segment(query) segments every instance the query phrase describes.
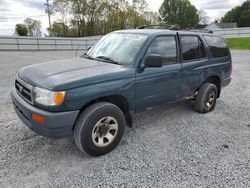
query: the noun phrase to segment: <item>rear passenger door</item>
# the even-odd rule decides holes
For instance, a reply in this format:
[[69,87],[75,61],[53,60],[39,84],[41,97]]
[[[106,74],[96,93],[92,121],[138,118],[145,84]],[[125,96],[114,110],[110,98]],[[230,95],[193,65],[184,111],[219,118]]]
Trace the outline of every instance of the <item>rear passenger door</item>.
[[206,64],[207,60],[204,44],[200,37],[195,35],[179,35],[179,38],[181,46],[182,71],[182,77],[181,88],[183,96],[185,97],[193,95],[197,89],[200,85],[204,76],[204,68]]
[[159,36],[154,39],[149,46],[144,57],[141,63],[143,63],[147,55],[156,54],[160,55],[164,58],[164,63],[162,67],[158,68],[149,68],[151,67],[146,68],[141,72],[137,72],[136,77],[136,94],[135,105],[136,111],[140,111],[154,106],[156,105],[163,104],[168,102],[173,101],[178,98],[180,92],[181,70],[181,65],[178,56],[179,52],[177,46],[178,46],[177,39],[176,35],[171,35],[169,36]]

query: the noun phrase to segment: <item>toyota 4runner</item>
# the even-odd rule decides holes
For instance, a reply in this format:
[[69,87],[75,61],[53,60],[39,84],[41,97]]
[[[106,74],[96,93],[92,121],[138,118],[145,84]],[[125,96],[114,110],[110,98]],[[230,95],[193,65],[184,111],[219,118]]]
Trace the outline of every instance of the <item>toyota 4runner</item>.
[[26,67],[21,69],[18,73],[15,80],[15,87],[11,93],[15,110],[20,119],[32,130],[41,135],[54,138],[59,138],[72,135],[75,143],[79,150],[94,156],[98,156],[108,153],[118,145],[123,135],[125,126],[132,127],[132,120],[133,114],[156,106],[188,99],[194,100],[194,109],[200,113],[209,113],[215,108],[216,101],[220,96],[222,87],[226,86],[231,82],[232,62],[230,52],[225,41],[222,37],[208,33],[164,30],[144,29],[142,30],[125,30],[113,32],[105,36],[82,56],[72,59],[58,60]]

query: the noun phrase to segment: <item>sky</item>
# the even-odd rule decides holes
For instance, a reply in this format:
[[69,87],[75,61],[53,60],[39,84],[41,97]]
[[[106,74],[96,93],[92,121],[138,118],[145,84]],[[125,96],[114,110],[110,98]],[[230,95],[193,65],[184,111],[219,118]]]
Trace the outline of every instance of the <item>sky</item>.
[[[34,19],[40,20],[42,23],[42,32],[43,34],[47,33],[46,29],[49,25],[48,22],[48,18],[45,12],[45,5],[44,7],[45,0],[0,0],[0,35],[13,35],[15,26],[18,23],[22,23],[25,18],[30,17]],[[199,10],[205,11],[212,21],[219,19],[228,11],[232,8],[236,6],[240,5],[246,0],[189,0]],[[153,11],[158,11],[160,7],[164,0],[146,0],[149,5],[149,9]],[[55,18],[52,17],[52,23]]]

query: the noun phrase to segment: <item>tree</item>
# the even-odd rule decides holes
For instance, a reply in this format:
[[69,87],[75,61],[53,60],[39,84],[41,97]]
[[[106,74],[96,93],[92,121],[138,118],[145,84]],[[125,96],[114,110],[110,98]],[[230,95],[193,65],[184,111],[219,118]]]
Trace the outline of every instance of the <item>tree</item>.
[[142,25],[146,25],[157,22],[159,17],[157,13],[151,12],[148,10],[148,6],[145,0],[135,0],[131,1],[123,0],[71,0],[71,7],[73,18],[71,22],[74,28],[74,33],[76,28],[78,28],[78,36],[102,35],[112,31],[117,30],[129,28],[135,28]]
[[250,27],[250,0],[248,0],[245,2],[240,6],[238,6],[234,8],[225,14],[221,21],[223,23],[236,22],[239,27]]
[[68,26],[63,23],[53,23],[52,28],[51,26],[51,31],[49,28],[48,30],[50,34],[50,36],[55,37],[65,37],[69,36],[68,33],[69,33],[69,29]]
[[250,27],[250,0],[249,0],[244,3],[242,5],[240,9],[240,13],[241,13],[240,15],[237,23],[239,27]]
[[32,19],[30,18],[28,18],[24,20],[24,22],[28,29],[28,36],[37,37],[41,37],[41,21]]
[[97,27],[100,25],[100,22],[103,18],[106,7],[106,6],[103,1],[99,0],[90,0],[86,2],[88,3],[87,4],[88,8],[86,12],[87,31],[87,35],[97,35],[99,33],[99,29],[101,28]]
[[15,29],[15,34],[16,34],[20,36],[28,36],[28,29],[26,25],[24,24],[16,24]]
[[77,26],[78,30],[78,36],[81,37],[85,36],[85,32],[84,34],[85,28],[85,17],[87,9],[87,4],[86,0],[71,0],[71,8],[73,16],[72,23],[72,24]]
[[[71,5],[70,1],[68,0],[54,0],[53,3],[53,7],[55,12],[59,14],[61,18],[59,19],[61,20],[59,20],[62,27],[61,29],[62,29],[63,36],[60,37],[67,37],[68,35],[68,17],[70,13],[71,9],[70,5]],[[58,24],[56,25],[54,25],[54,30],[57,28]],[[51,29],[52,31],[53,29],[53,28]]]
[[206,15],[208,14],[203,10],[200,10],[198,14],[199,14],[199,23],[202,24],[208,24],[210,20],[210,17]]
[[197,9],[188,1],[190,0],[164,0],[163,4],[161,6],[159,11],[162,21],[168,23],[166,24],[175,25],[179,25],[182,29],[187,28],[191,28],[199,23],[199,16],[197,12]]
[[240,14],[241,14],[240,11],[241,11],[240,8],[241,10],[240,6],[234,8],[233,9],[226,13],[226,14],[223,18],[222,16],[221,22],[223,23],[227,23],[236,22],[237,24]]

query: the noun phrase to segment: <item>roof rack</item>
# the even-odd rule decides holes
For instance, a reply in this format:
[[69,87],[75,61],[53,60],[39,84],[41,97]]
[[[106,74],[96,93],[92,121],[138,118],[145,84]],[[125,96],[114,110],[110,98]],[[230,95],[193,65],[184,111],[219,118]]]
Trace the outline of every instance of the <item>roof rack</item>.
[[181,31],[183,31],[197,32],[208,33],[214,34],[213,33],[213,31],[212,30],[204,29],[199,29],[201,30],[197,29],[185,29]]
[[212,30],[204,29],[180,29],[181,28],[177,25],[171,25],[164,23],[166,24],[162,23],[164,24],[147,25],[140,26],[135,29],[142,29],[158,27],[164,27],[162,28],[158,28],[161,29],[175,30],[182,31],[198,32],[207,33],[213,33],[213,31]]
[[179,29],[179,26],[175,25],[170,25],[166,23],[161,23],[163,24],[157,24],[147,25],[143,25],[136,28],[137,29],[146,29],[148,28],[151,29],[149,28],[153,29],[151,28],[162,29],[166,29],[170,30]]

